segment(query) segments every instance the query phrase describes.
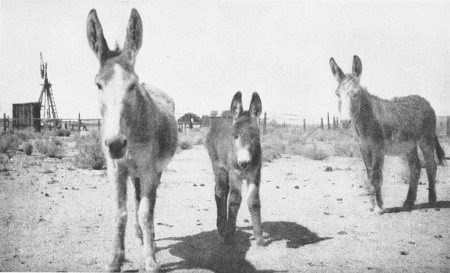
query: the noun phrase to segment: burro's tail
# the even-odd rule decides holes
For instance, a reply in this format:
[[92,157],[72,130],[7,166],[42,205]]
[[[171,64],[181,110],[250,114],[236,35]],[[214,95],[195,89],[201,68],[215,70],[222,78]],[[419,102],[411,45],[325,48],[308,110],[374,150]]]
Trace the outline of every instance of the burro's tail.
[[440,165],[443,165],[446,158],[445,157],[445,153],[440,144],[438,140],[438,138],[436,135],[435,140],[435,144],[436,152],[438,159]]

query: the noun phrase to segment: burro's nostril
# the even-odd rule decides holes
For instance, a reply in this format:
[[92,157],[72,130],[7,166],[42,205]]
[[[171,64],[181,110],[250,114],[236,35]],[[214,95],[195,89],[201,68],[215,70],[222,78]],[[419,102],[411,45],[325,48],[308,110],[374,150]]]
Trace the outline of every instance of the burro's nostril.
[[125,153],[125,148],[127,144],[127,139],[123,136],[114,136],[116,137],[109,138],[105,140],[105,144],[109,149],[110,155],[115,159],[123,157]]
[[243,162],[238,162],[239,166],[244,169],[246,169],[249,165],[249,161],[241,161]]

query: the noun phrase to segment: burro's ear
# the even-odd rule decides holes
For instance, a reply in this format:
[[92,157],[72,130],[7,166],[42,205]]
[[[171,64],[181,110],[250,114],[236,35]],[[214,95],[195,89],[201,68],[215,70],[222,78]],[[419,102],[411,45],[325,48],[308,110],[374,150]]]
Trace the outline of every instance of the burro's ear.
[[257,92],[254,92],[252,95],[251,103],[250,104],[249,111],[251,116],[257,118],[261,115],[262,111],[262,105],[261,100]]
[[233,119],[237,119],[242,112],[243,112],[242,101],[242,95],[240,91],[237,91],[233,97],[230,108],[230,110],[233,115]]
[[354,55],[353,60],[352,68],[352,72],[353,76],[357,77],[359,79],[361,75],[362,71],[362,63],[360,59],[357,55]]
[[334,59],[335,58],[330,58],[330,60],[329,61],[332,73],[334,75],[338,82],[339,82],[343,79],[345,75],[336,63]]
[[103,30],[95,9],[92,9],[89,13],[87,20],[87,36],[89,45],[100,62],[103,62],[109,49],[103,34]]
[[137,10],[133,8],[130,16],[127,28],[127,32],[123,50],[127,54],[130,59],[132,63],[135,63],[136,56],[142,44],[143,31],[143,27],[141,18]]

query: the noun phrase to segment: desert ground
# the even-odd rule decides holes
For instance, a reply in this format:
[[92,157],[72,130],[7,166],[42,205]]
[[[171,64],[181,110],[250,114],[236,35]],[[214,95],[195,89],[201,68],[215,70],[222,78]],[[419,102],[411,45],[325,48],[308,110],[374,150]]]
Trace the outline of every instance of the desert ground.
[[[214,178],[208,156],[204,145],[196,145],[191,149],[179,150],[163,175],[156,203],[155,230],[158,250],[157,257],[163,272],[450,272],[450,166],[439,166],[437,173],[437,193],[439,202],[434,206],[427,205],[428,199],[426,172],[422,170],[416,206],[412,211],[403,211],[401,207],[409,186],[401,179],[402,161],[397,157],[386,157],[383,192],[387,213],[378,216],[371,211],[371,198],[367,193],[365,168],[361,159],[356,157],[330,157],[320,162],[300,156],[284,156],[263,164],[261,188],[262,213],[264,234],[267,241],[265,246],[257,246],[252,239],[249,213],[244,201],[239,212],[238,227],[234,244],[225,244],[218,234],[215,226],[216,212],[214,197]],[[102,271],[111,251],[114,199],[113,185],[107,181],[106,170],[87,170],[76,168],[73,163],[74,144],[67,142],[67,156],[60,159],[47,157],[35,152],[30,156],[18,151],[9,159],[3,157],[0,164],[0,270],[5,271]],[[134,235],[135,211],[133,199],[134,189],[129,182],[128,222],[126,236],[126,261],[122,270],[133,272],[143,271],[142,249]],[[444,148],[450,154],[450,147],[447,143]]]

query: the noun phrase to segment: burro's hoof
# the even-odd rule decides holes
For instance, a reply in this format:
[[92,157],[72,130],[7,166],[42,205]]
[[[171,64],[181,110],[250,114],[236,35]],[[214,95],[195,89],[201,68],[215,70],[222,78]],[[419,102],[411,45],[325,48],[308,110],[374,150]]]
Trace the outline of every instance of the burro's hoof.
[[159,263],[157,263],[155,259],[147,259],[145,265],[145,272],[148,273],[155,273],[160,272],[161,267],[160,267]]
[[373,213],[376,215],[380,215],[384,213],[384,209],[380,208],[379,206],[375,206],[373,209]]
[[259,237],[252,235],[251,235],[249,239],[251,240],[255,240],[256,245],[259,246],[265,246],[266,242],[264,238],[263,237]]
[[110,263],[105,265],[105,271],[108,272],[121,272],[121,266],[117,265],[119,264],[112,263]]
[[256,238],[256,245],[259,246],[265,246],[266,242],[264,239],[265,238]]

